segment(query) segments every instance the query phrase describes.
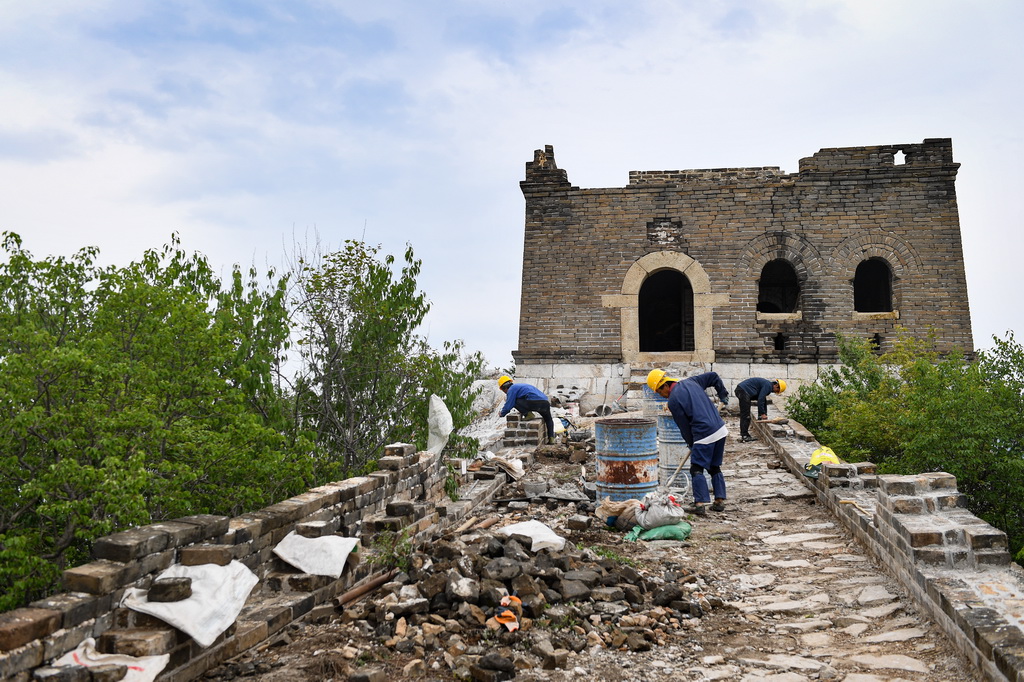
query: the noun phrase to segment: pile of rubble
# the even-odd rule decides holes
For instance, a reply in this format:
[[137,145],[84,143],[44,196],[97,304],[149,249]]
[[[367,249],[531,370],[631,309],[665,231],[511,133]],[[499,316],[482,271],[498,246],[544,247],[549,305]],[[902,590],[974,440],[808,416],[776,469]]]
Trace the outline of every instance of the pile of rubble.
[[666,629],[677,630],[682,620],[701,616],[706,610],[725,604],[720,598],[704,596],[702,579],[685,571],[664,576],[645,575],[620,558],[604,558],[591,549],[544,550],[530,552],[531,538],[517,534],[503,539],[494,534],[472,534],[431,545],[429,556],[419,551],[411,557],[411,567],[382,588],[385,594],[346,611],[341,619],[363,633],[378,636],[387,647],[422,660],[424,668],[452,670],[456,676],[491,680],[512,679],[514,669],[565,668],[570,653],[598,646],[644,651],[664,642]]
[[[698,680],[879,682],[912,679],[966,682],[979,678],[893,582],[816,503],[807,486],[780,467],[777,458],[762,445],[734,443],[730,436],[725,468],[730,494],[727,512],[689,519],[694,531],[688,540],[636,542],[595,516],[580,464],[569,462],[571,448],[538,448],[523,480],[507,480],[492,501],[474,510],[475,520],[413,552],[386,584],[354,601],[342,599],[334,609],[315,611],[306,625],[291,627],[273,642],[207,674],[208,679],[225,680],[241,677],[266,682],[305,680],[552,680],[597,679],[612,681]],[[542,523],[566,542],[561,548],[535,549],[535,536],[504,532],[525,522]],[[526,491],[526,482],[546,481],[547,492]]]

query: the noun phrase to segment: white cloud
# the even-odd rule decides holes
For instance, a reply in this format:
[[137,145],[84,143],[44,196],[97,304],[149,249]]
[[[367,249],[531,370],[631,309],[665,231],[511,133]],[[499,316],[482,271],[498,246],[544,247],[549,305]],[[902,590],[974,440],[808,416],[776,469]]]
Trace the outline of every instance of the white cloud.
[[624,186],[630,170],[769,165],[795,173],[799,159],[823,147],[918,142],[927,137],[952,137],[961,170],[958,186],[976,340],[1024,325],[1024,306],[1005,294],[1015,283],[1005,247],[1019,232],[1021,213],[1012,200],[1021,179],[1020,92],[1022,5],[1006,0],[968,4],[946,0],[804,0],[691,2],[583,0],[504,3],[399,1],[384,3],[315,2],[241,9],[198,2],[160,5],[105,1],[0,4],[0,181],[8,190],[0,206],[0,229],[19,230],[35,253],[66,251],[97,243],[105,257],[123,261],[164,242],[173,230],[216,263],[275,261],[293,231],[316,227],[329,243],[362,236],[396,254],[409,242],[424,261],[422,284],[434,304],[429,332],[436,341],[460,337],[504,366],[517,342],[523,212],[518,183],[534,150],[550,143],[574,185]]

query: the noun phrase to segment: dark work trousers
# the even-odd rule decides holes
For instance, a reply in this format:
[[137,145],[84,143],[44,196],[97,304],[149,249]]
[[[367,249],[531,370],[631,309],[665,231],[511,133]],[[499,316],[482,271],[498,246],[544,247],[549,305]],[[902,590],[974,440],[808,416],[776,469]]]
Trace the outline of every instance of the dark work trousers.
[[522,414],[529,412],[536,412],[541,415],[546,427],[548,439],[554,438],[555,432],[550,406],[550,402],[541,400],[528,400],[520,397],[515,404],[515,408]]
[[751,421],[751,403],[754,398],[738,387],[735,391],[735,395],[738,401],[740,424],[740,437],[750,437],[749,429]]
[[711,501],[706,480],[703,473],[706,468],[711,477],[712,487],[715,499],[720,500],[726,499],[726,488],[724,476],[721,469],[724,457],[724,451],[726,438],[723,437],[717,441],[707,444],[699,444],[695,443],[691,449],[690,457],[691,465],[690,470],[693,494],[695,503],[706,503]]

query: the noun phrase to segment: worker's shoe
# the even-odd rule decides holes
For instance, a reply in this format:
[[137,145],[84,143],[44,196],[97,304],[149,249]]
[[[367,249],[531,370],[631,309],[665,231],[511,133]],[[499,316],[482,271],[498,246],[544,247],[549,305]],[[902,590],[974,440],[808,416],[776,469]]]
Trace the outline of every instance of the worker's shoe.
[[726,508],[724,500],[715,500],[710,506],[710,510],[716,512],[724,512]]
[[749,435],[743,435],[745,436],[741,436],[740,441],[741,442],[745,443],[750,442],[754,442],[755,438]]
[[521,415],[522,420],[528,420],[532,419],[537,416],[534,412],[526,412]]
[[696,504],[686,508],[685,511],[692,514],[699,516],[706,516],[707,512],[705,504]]
[[555,445],[557,444],[556,439],[554,436],[548,438],[547,443],[549,445]]

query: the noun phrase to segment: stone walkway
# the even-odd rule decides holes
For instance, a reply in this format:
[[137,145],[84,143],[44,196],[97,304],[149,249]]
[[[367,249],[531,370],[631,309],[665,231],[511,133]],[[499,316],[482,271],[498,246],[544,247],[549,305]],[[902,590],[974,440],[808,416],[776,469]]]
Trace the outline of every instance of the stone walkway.
[[641,653],[592,648],[573,657],[566,671],[524,671],[516,679],[563,680],[601,677],[611,680],[772,680],[778,682],[825,679],[864,682],[911,680],[982,680],[928,619],[921,615],[893,579],[864,552],[826,509],[816,504],[813,491],[783,468],[770,450],[758,443],[741,444],[729,438],[724,469],[729,487],[728,511],[692,519],[693,533],[687,542],[651,542],[632,548],[616,546],[654,573],[685,569],[700,577],[689,585],[704,598],[709,608],[702,618],[680,621],[676,630],[665,629],[664,647]]
[[[471,515],[493,523],[486,532],[466,531],[459,539],[470,544],[503,526],[530,519],[543,522],[581,551],[588,551],[632,566],[651,591],[678,585],[687,596],[691,613],[652,604],[649,596],[640,609],[610,601],[552,605],[546,619],[553,624],[475,641],[446,631],[450,623],[410,625],[403,641],[423,643],[418,654],[395,644],[400,638],[375,636],[372,628],[360,629],[334,620],[290,629],[286,642],[247,657],[215,679],[234,679],[234,672],[264,682],[343,680],[330,661],[338,656],[350,661],[368,660],[378,679],[455,680],[447,658],[451,651],[427,642],[466,640],[461,653],[482,657],[495,652],[515,663],[514,680],[637,682],[728,680],[738,682],[828,680],[851,682],[915,681],[967,682],[983,679],[926,616],[921,615],[897,582],[862,549],[799,477],[787,471],[770,448],[758,442],[740,444],[730,435],[724,469],[729,488],[727,511],[689,519],[694,529],[687,541],[629,542],[622,532],[608,529],[590,513],[591,505],[544,500],[504,503],[499,500],[522,497],[523,484],[509,481],[494,494],[495,502],[479,504]],[[572,464],[565,449],[539,448],[527,475],[529,479],[545,478],[554,487],[579,493],[580,463]],[[536,651],[553,645],[564,653],[555,669],[540,668]],[[480,680],[513,679],[485,669]],[[382,595],[370,594],[363,598],[370,609]],[[727,420],[732,434],[739,433],[735,417]],[[593,477],[593,454],[586,465]]]

